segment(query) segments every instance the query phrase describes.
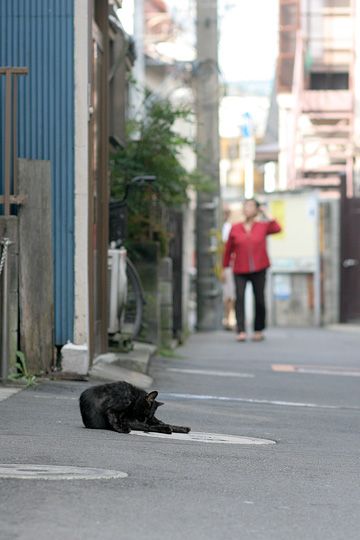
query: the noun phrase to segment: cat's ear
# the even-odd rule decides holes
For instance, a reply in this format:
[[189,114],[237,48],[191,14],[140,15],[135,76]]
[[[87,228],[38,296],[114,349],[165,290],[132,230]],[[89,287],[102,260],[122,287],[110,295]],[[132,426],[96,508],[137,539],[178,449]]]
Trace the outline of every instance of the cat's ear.
[[156,403],[157,407],[164,405],[164,403],[163,402],[159,402],[157,401]]
[[151,404],[153,403],[158,395],[158,393],[157,391],[153,391],[148,394],[147,394],[146,398],[145,398],[148,403]]

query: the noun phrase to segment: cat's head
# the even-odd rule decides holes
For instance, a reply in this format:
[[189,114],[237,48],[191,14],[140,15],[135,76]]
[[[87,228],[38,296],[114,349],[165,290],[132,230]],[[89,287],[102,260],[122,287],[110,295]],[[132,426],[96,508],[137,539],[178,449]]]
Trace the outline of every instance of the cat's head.
[[142,421],[151,420],[154,416],[158,407],[164,404],[155,400],[158,395],[158,391],[152,391],[145,396],[141,403],[141,407],[138,407],[137,416],[137,420]]

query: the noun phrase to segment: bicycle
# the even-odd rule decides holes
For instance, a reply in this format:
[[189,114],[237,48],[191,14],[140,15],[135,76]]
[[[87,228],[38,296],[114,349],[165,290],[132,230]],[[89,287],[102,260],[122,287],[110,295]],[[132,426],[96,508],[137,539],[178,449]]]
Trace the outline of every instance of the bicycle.
[[141,175],[133,178],[126,186],[124,196],[120,201],[110,202],[109,222],[110,234],[110,248],[108,252],[108,268],[110,272],[109,287],[109,322],[108,333],[112,341],[119,341],[120,336],[123,342],[130,341],[137,337],[141,330],[144,304],[146,303],[140,277],[134,265],[128,257],[123,243],[126,236],[127,210],[127,200],[131,187],[140,186],[155,182],[155,176]]

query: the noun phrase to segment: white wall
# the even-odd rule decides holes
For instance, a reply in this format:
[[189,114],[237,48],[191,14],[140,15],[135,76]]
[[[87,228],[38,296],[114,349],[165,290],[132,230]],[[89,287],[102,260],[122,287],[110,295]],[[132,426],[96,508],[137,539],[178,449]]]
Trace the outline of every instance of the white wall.
[[355,0],[356,5],[355,28],[355,65],[354,74],[355,96],[355,144],[360,146],[360,0]]
[[83,0],[75,0],[74,32],[75,36],[75,64],[74,68],[75,84],[75,143],[75,230],[75,305],[74,338],[75,344],[82,345],[88,343],[88,305],[89,301],[88,290],[88,151],[88,117],[89,113],[88,90],[88,69],[89,39],[88,2]]
[[278,184],[279,190],[283,190],[287,189],[289,180],[288,176],[289,158],[291,150],[291,142],[293,139],[293,115],[292,111],[293,103],[293,98],[291,94],[278,94],[277,99],[279,110],[279,147],[278,170]]

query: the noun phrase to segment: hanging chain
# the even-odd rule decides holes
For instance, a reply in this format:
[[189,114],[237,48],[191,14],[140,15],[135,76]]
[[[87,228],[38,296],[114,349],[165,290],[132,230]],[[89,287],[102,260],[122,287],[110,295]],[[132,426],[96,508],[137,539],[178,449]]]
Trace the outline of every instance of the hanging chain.
[[4,238],[0,243],[3,244],[2,255],[1,253],[0,264],[0,277],[7,258],[8,250],[8,248],[11,243],[9,239],[10,238]]

